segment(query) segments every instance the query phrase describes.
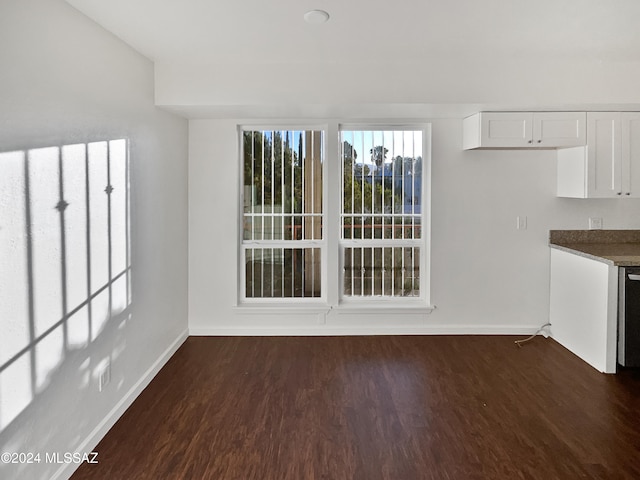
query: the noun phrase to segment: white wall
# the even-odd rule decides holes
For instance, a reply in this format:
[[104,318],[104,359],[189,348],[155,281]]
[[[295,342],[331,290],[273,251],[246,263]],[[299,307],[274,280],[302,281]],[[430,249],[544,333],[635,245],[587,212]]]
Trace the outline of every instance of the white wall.
[[[474,14],[465,18],[469,28],[477,29],[477,44],[461,34],[461,44],[446,41],[446,34],[465,27],[457,12],[448,23],[434,25],[435,37],[417,35],[409,48],[389,55],[389,42],[342,30],[339,23],[329,25],[359,48],[340,50],[321,42],[306,55],[290,55],[276,48],[272,55],[232,56],[235,47],[211,53],[216,57],[197,64],[186,56],[156,63],[156,104],[191,115],[190,130],[190,332],[195,333],[484,332],[500,333],[533,331],[548,320],[549,296],[549,255],[547,243],[548,230],[586,228],[589,215],[603,217],[605,228],[640,227],[640,203],[634,200],[575,200],[555,198],[556,163],[553,151],[461,151],[462,117],[480,110],[638,110],[640,94],[635,81],[640,73],[640,64],[632,54],[632,44],[624,40],[615,45],[590,36],[594,48],[585,48],[585,43],[562,43],[573,27],[583,33],[602,19],[587,6],[567,28],[552,14],[554,31],[535,42],[536,28],[517,32],[519,21],[509,9],[496,12],[495,31],[480,27]],[[331,313],[324,324],[317,314],[248,314],[233,308],[237,281],[236,208],[219,208],[237,196],[238,157],[235,124],[253,120],[263,124],[288,118],[323,122],[333,118],[345,121],[376,117],[386,121],[433,121],[433,183],[431,301],[438,308],[430,315],[410,316],[389,323],[387,315],[350,316]],[[528,230],[520,231],[514,227],[518,216],[528,216]],[[613,19],[606,20],[600,33],[616,30]],[[440,8],[425,23],[439,19]],[[276,32],[273,39],[287,41]]]
[[[184,338],[187,330],[187,122],[154,107],[153,64],[61,0],[3,0],[0,4],[0,249],[0,336],[0,452],[41,452],[42,463],[29,465],[0,463],[1,479],[67,477],[73,468],[45,462],[45,452],[88,452]],[[106,290],[91,301],[92,317],[89,321],[87,305],[66,321],[60,317],[66,295],[68,312],[83,291],[88,299],[87,262],[92,263],[92,292],[105,280]],[[58,161],[70,148],[76,152],[70,165],[65,164],[66,248],[62,248],[59,210],[55,210],[59,195]],[[106,141],[118,141],[111,144],[113,198],[121,199],[112,207],[111,258],[109,250],[104,170]],[[125,180],[115,170],[128,158],[115,150],[128,144],[130,216],[130,228],[126,229]],[[90,239],[87,243],[84,172],[83,149],[90,149]],[[126,276],[114,281],[129,239],[130,292],[126,291]],[[97,377],[101,364],[111,359],[111,382],[98,393]],[[31,230],[28,236],[24,219],[31,215]],[[108,278],[109,257],[113,268]],[[23,170],[28,160],[28,176]]]
[[[462,151],[462,123],[460,119],[432,119],[432,240],[431,301],[437,308],[429,315],[337,315],[335,311],[327,315],[325,325],[317,314],[247,313],[233,307],[237,292],[237,217],[238,161],[236,125],[245,123],[244,119],[194,120],[190,121],[190,253],[189,326],[192,334],[257,334],[410,333],[522,333],[534,331],[549,319],[549,262],[548,231],[552,229],[587,229],[589,215],[603,217],[605,228],[640,228],[640,201],[632,199],[595,200],[556,198],[556,157],[554,151]],[[516,218],[527,215],[528,229],[516,230]]]
[[289,107],[289,115],[304,106],[347,105],[353,106],[387,104],[468,104],[536,106],[551,107],[561,105],[640,103],[640,97],[634,81],[640,73],[640,63],[594,57],[590,59],[565,57],[514,55],[496,57],[489,52],[485,55],[470,57],[444,51],[444,54],[397,60],[386,58],[382,62],[360,61],[347,53],[345,59],[330,62],[310,56],[305,63],[240,63],[198,65],[160,62],[156,65],[156,101],[158,105],[267,106]]

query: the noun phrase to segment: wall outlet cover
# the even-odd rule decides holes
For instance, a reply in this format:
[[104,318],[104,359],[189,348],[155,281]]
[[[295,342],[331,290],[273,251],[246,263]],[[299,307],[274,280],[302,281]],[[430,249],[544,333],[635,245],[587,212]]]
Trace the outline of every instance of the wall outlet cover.
[[603,221],[601,217],[590,217],[589,220],[589,229],[595,230],[596,229],[602,229],[603,227]]
[[517,216],[516,223],[516,228],[519,230],[526,230],[527,228],[527,217],[525,216]]
[[111,368],[110,363],[107,363],[104,367],[99,376],[98,383],[99,381],[99,391],[102,392],[105,387],[110,383],[111,377]]

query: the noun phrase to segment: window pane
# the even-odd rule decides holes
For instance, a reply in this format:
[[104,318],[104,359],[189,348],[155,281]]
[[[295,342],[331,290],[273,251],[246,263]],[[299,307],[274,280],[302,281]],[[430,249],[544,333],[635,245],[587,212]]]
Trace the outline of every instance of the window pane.
[[376,296],[399,297],[416,297],[420,295],[420,247],[367,247],[357,248],[345,247],[344,252],[344,295],[352,297],[356,296],[365,297]]
[[246,260],[245,267],[246,276],[245,291],[246,298],[276,298],[309,297],[313,298],[321,296],[321,253],[319,248],[247,248],[245,255]]
[[[422,232],[419,227],[422,211],[422,131],[348,131],[341,131],[342,152],[342,239],[401,239],[420,238]],[[359,216],[353,214],[365,214]]]
[[[255,130],[243,132],[243,235],[246,282],[244,288],[244,298],[266,298],[321,297],[321,247],[297,246],[296,242],[322,239],[323,205],[323,132],[310,130]],[[282,247],[282,242],[292,246]]]
[[322,239],[322,195],[323,131],[288,131],[245,131],[243,135],[244,201],[243,207],[244,215],[243,240],[285,240]]
[[422,131],[413,130],[341,130],[342,196],[342,227],[344,274],[343,297],[420,297],[420,246],[414,241],[422,237]]

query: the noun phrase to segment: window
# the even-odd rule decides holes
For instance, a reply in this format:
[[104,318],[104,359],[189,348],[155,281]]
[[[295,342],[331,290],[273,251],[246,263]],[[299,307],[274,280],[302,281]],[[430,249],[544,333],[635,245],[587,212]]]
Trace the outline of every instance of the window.
[[241,250],[244,266],[244,299],[294,298],[317,298],[322,296],[321,264],[324,250],[323,233],[323,132],[315,130],[249,130],[243,132],[243,237]]
[[[426,205],[425,195],[429,172],[423,154],[424,132],[422,128],[352,128],[333,125],[332,128],[288,129],[241,129],[242,186],[241,193],[242,230],[240,250],[240,302],[310,301],[356,303],[377,300],[400,303],[427,301]],[[333,194],[327,203],[328,191]]]
[[342,232],[340,244],[343,267],[343,297],[419,297],[422,248],[422,131],[410,130],[341,130],[342,205],[341,218]]

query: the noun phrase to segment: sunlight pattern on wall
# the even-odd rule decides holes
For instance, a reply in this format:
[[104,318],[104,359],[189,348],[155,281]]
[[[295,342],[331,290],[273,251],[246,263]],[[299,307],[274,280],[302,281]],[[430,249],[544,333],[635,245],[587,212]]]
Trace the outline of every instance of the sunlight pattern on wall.
[[126,310],[131,303],[131,266],[130,251],[129,146],[126,138],[82,144],[0,153],[0,431],[4,430],[48,385],[52,375],[70,351],[84,348],[96,339],[109,321]]

